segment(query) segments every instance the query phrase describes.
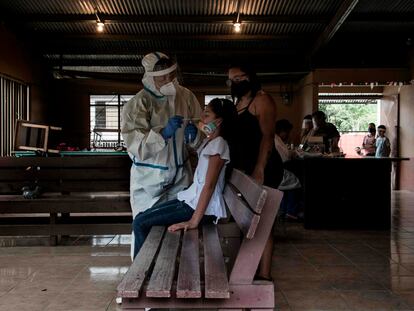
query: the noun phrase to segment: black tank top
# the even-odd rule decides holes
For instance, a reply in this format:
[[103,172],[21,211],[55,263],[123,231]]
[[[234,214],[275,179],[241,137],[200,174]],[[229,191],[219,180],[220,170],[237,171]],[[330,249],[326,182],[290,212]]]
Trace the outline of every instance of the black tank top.
[[[248,109],[253,100],[253,98],[247,106],[239,111],[238,117],[236,123],[236,136],[234,139],[234,148],[232,154],[233,167],[241,170],[250,175],[252,174],[256,165],[259,153],[261,141],[263,136],[261,130],[257,117],[251,114]],[[264,171],[264,184],[277,189],[283,177],[283,165],[282,160],[273,143],[272,151]]]

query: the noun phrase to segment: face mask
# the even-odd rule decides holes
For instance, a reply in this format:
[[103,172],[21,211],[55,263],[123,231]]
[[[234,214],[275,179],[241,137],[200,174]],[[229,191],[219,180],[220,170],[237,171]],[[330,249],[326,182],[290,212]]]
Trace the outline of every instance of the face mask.
[[217,128],[215,121],[212,121],[207,124],[206,124],[201,121],[199,121],[198,126],[198,128],[208,136],[212,134]]
[[160,93],[167,96],[172,96],[176,95],[176,87],[178,84],[178,83],[177,79],[174,79],[174,80],[160,87]]
[[237,83],[233,82],[232,81],[231,88],[231,93],[232,97],[240,98],[246,94],[251,90],[251,85],[250,81],[246,80],[243,80]]
[[372,128],[368,128],[368,132],[372,134],[376,132],[376,130]]

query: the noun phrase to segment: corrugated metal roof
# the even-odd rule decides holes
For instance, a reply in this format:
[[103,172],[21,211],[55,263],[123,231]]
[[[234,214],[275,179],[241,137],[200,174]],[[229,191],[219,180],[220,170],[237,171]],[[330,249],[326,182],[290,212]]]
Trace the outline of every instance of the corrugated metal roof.
[[[144,35],[149,34],[190,34],[194,35],[201,34],[205,35],[224,34],[234,34],[233,24],[200,24],[202,23],[193,24],[189,23],[185,24],[168,23],[158,24],[144,24],[122,23],[106,24],[104,33],[111,34],[140,34]],[[249,23],[242,25],[240,34],[248,34],[253,35],[257,34],[272,35],[310,33],[321,32],[325,26],[321,24],[278,23],[271,24],[267,23]],[[26,24],[30,28],[34,28],[37,32],[42,32],[82,34],[92,34],[96,33],[96,22],[86,23],[52,23],[38,22]]]
[[353,12],[356,13],[385,13],[389,14],[396,13],[403,13],[414,12],[414,0],[360,0],[355,8]]
[[349,24],[345,24],[341,29],[341,32],[350,33],[358,32],[361,33],[386,34],[390,34],[394,35],[395,34],[400,35],[405,33],[410,34],[414,34],[414,20],[410,22],[405,21],[399,22],[398,21],[390,23],[372,22],[357,22]]
[[[156,41],[158,40],[138,41],[102,41],[98,39],[87,39],[89,40],[75,41],[66,47],[66,52],[70,54],[83,49],[84,52],[92,50],[101,51],[103,54],[106,51],[126,51],[132,49],[136,51],[148,49],[148,51],[155,50],[164,50],[188,52],[188,51],[195,50],[199,53],[202,49],[206,49],[205,53],[209,53],[209,50],[228,50],[264,48],[277,49],[287,49],[291,47],[287,41],[270,41],[256,40],[235,42],[227,41],[217,41],[211,40],[207,41],[197,40],[183,40],[179,42],[172,40]],[[65,46],[68,43],[62,42],[63,43],[55,42],[55,49],[58,50]]]
[[[107,0],[14,0],[0,2],[0,16],[29,39],[50,66],[60,65],[75,67],[79,70],[111,70],[117,73],[140,63],[143,54],[155,50],[160,50],[179,57],[181,62],[194,62],[193,74],[206,73],[209,67],[225,66],[229,60],[248,61],[253,59],[269,72],[281,67],[293,67],[292,71],[305,71],[316,64],[309,54],[334,16],[345,2],[341,0],[158,0],[125,0],[121,1]],[[414,33],[414,21],[410,20],[414,11],[414,0],[360,0],[343,24],[337,23],[338,34],[317,47],[318,53],[325,46],[334,46],[337,50],[320,59],[334,62],[341,58],[337,53],[342,53],[342,59],[349,57],[345,47],[357,41],[360,51],[374,49],[375,40],[365,43],[372,34],[386,34],[389,41],[399,35]],[[108,19],[102,36],[96,32],[96,10],[103,20]],[[240,12],[241,30],[238,38],[231,25]],[[198,63],[206,63],[204,71],[198,70]],[[371,58],[364,56],[364,63]],[[399,14],[404,18],[399,20]]]
[[[151,15],[229,15],[237,13],[237,0],[201,0],[197,1],[191,0],[143,0],[139,1],[129,0],[118,1],[108,0],[97,0],[90,1],[86,0],[74,1],[38,0],[14,0],[6,5],[10,10],[17,13],[32,14],[91,14],[95,12],[95,2],[100,13],[111,14],[132,15],[136,14]],[[303,14],[309,14],[334,13],[341,3],[341,0],[309,0],[305,1],[301,0],[293,0],[289,1],[275,0],[244,1],[240,0],[240,14],[253,15]]]
[[322,92],[318,93],[318,96],[323,98],[325,96],[333,97],[338,96],[336,97],[351,96],[381,96],[384,94],[382,93],[374,93],[376,92],[368,93],[363,93],[365,92],[357,93],[337,93],[329,92],[331,93],[325,92]]
[[143,74],[144,72],[143,68],[142,67],[134,66],[62,66],[62,68],[56,67],[53,68],[56,70],[60,70],[60,69],[64,70],[73,71],[96,72],[103,73],[116,73],[137,74]]
[[124,55],[116,54],[118,55],[110,54],[91,55],[85,54],[81,55],[77,54],[66,54],[62,55],[56,54],[45,54],[42,56],[46,59],[53,60],[61,60],[59,59],[68,60],[77,60],[81,59],[84,60],[111,60],[115,57],[120,60],[135,60],[139,61],[143,59],[143,55],[132,54]]
[[367,104],[377,104],[377,100],[373,99],[318,99],[319,103],[324,104]]

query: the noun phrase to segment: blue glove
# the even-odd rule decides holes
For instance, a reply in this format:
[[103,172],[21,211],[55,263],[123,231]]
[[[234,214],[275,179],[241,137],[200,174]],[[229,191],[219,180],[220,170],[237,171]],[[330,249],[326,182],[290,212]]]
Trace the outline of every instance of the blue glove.
[[191,143],[195,138],[197,134],[197,127],[192,123],[188,123],[184,130],[185,140],[186,143]]
[[168,121],[167,125],[165,127],[162,131],[161,134],[165,140],[166,140],[174,135],[175,131],[179,128],[180,128],[183,122],[183,117],[181,116],[176,116],[178,115],[171,117]]

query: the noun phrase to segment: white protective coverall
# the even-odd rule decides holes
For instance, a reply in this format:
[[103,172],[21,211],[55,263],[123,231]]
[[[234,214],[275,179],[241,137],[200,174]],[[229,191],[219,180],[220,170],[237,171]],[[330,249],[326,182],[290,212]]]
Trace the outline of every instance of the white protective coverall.
[[[146,72],[142,80],[144,88],[125,104],[122,111],[122,118],[121,133],[127,147],[128,153],[133,162],[130,177],[130,201],[134,219],[138,213],[146,210],[158,202],[175,199],[178,192],[188,187],[192,180],[192,173],[187,150],[185,145],[184,128],[189,123],[185,119],[199,118],[201,114],[201,108],[194,94],[189,90],[175,83],[176,94],[167,96],[163,95],[156,89],[153,77],[158,73],[152,71],[155,64],[161,57],[168,57],[164,54],[157,52],[146,55],[142,61]],[[183,116],[184,120],[181,128],[178,128],[172,137],[165,141],[160,132],[167,125],[169,118],[176,115]],[[192,143],[193,148],[200,142],[200,130]],[[133,254],[134,238],[132,233],[131,255]],[[167,72],[163,69],[160,73]]]

